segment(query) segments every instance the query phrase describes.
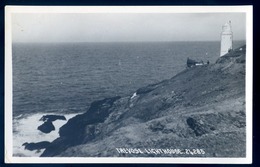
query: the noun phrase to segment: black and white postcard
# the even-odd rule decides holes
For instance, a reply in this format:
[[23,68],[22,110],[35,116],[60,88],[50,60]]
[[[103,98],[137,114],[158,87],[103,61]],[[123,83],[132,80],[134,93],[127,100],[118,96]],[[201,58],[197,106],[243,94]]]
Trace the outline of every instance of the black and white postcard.
[[252,67],[253,63],[252,44],[252,6],[110,6],[54,6],[6,6],[5,11],[5,115],[5,163],[227,163],[247,164],[252,162]]

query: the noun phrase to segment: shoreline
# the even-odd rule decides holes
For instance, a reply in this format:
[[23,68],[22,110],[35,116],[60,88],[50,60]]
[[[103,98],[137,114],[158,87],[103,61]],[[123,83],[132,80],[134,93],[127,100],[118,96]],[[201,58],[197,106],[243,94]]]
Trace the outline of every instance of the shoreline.
[[[44,150],[43,149],[31,151],[30,150],[26,150],[23,144],[27,142],[37,143],[43,141],[47,141],[51,142],[57,138],[58,137],[59,137],[58,131],[60,127],[64,125],[68,121],[54,121],[53,123],[55,127],[55,131],[53,131],[48,134],[43,133],[38,130],[36,128],[42,124],[42,122],[38,120],[45,114],[43,113],[35,113],[37,114],[32,114],[28,115],[25,117],[22,116],[17,119],[13,118],[13,141],[14,145],[13,146],[14,151],[14,156],[21,156],[30,157],[32,156],[39,157]],[[67,118],[67,120],[73,117],[78,114],[64,114]],[[34,127],[30,126],[33,125]]]
[[[119,154],[115,148],[126,148],[125,142],[129,148],[170,148],[178,145],[178,149],[191,148],[199,148],[205,151],[204,157],[245,157],[245,151],[245,60],[244,62],[245,50],[240,51],[236,49],[225,56],[219,58],[217,62],[208,65],[192,67],[184,70],[170,79],[146,86],[137,90],[135,96],[131,95],[124,97],[114,97],[92,102],[88,111],[69,120],[59,131],[60,137],[55,140],[51,143],[51,147],[60,149],[53,149],[47,148],[40,157],[65,156],[87,156],[91,157],[100,156],[128,156],[124,154]],[[148,136],[154,140],[147,140]],[[72,129],[78,129],[77,133]],[[190,155],[180,155],[185,157]],[[209,142],[213,144],[209,146]],[[214,142],[219,144],[214,145]]]

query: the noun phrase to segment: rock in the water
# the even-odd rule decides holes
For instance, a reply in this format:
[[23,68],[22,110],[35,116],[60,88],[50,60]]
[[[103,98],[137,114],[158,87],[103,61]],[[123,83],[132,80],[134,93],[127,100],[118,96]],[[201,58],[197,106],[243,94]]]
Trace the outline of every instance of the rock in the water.
[[25,149],[30,150],[30,151],[42,149],[47,148],[50,144],[51,143],[47,141],[44,141],[36,143],[31,142],[33,143],[29,143],[27,142],[22,145],[25,146]]
[[45,115],[41,117],[40,120],[40,121],[44,121],[44,123],[38,127],[38,131],[39,130],[44,133],[49,133],[54,130],[55,130],[55,128],[53,124],[52,123],[53,121],[60,120],[65,120],[67,119],[63,116],[57,115]]
[[51,121],[52,122],[58,120],[66,120],[65,116],[55,115],[45,115],[41,117],[40,121],[45,121],[43,122],[47,121]]
[[54,130],[55,130],[55,128],[51,121],[46,121],[48,122],[45,122],[37,128],[39,130],[44,133],[49,133]]

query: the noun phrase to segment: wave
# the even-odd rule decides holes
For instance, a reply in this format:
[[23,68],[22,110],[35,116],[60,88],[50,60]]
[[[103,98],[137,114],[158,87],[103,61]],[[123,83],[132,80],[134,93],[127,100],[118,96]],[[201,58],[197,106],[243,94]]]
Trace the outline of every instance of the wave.
[[29,142],[33,142],[38,143],[36,142],[46,141],[51,142],[56,139],[59,135],[59,128],[65,124],[69,119],[73,117],[78,114],[65,114],[66,120],[57,120],[53,122],[54,127],[55,125],[55,130],[47,134],[43,133],[36,128],[41,125],[43,122],[39,120],[43,115],[50,114],[56,114],[54,113],[37,113],[35,114],[25,115],[21,115],[14,117],[13,122],[13,156],[18,157],[20,156],[25,157],[37,157],[41,155],[41,153],[46,149],[42,149],[34,151],[26,150],[23,145],[24,143]]

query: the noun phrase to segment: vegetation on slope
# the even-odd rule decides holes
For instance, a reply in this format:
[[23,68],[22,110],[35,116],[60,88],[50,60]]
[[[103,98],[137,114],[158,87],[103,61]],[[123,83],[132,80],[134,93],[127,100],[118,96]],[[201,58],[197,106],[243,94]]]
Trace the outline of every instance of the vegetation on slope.
[[[42,156],[76,156],[89,157],[96,156],[100,157],[113,156],[136,156],[140,157],[153,156],[185,156],[194,157],[198,156],[213,157],[244,157],[246,152],[245,115],[245,46],[244,46],[233,51],[218,59],[216,63],[207,65],[193,67],[186,69],[172,78],[161,82],[138,89],[135,94],[125,97],[113,97],[93,102],[89,110],[85,113],[77,116],[69,120],[67,124],[60,128],[60,136],[47,147]],[[117,148],[136,148],[141,150],[150,149],[178,149],[182,150],[189,149],[200,149],[205,153],[187,154],[153,154],[145,153],[139,154],[118,152]]]

